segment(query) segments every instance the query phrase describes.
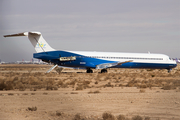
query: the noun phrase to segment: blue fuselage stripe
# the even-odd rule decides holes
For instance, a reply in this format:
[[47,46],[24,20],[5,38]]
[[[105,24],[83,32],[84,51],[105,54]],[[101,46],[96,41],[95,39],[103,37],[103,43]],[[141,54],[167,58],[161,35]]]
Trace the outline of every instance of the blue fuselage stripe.
[[[63,66],[72,67],[89,68],[96,68],[96,64],[97,65],[105,63],[112,63],[116,61],[105,60],[103,59],[87,57],[82,55],[77,54],[65,51],[50,51],[48,52],[34,53],[33,56],[34,58],[41,59],[47,61],[49,61],[55,64],[57,64]],[[123,63],[125,64],[115,66],[114,68],[153,68],[164,69],[168,69],[173,68],[177,66],[176,64],[153,63],[145,63],[133,62],[129,62],[127,63]],[[71,56],[76,56],[76,60],[74,61],[60,61],[59,58],[62,57],[69,57]]]

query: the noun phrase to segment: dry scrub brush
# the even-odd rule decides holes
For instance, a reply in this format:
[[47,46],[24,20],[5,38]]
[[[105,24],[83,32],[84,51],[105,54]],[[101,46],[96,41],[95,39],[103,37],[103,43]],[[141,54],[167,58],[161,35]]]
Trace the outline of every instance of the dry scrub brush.
[[108,83],[103,86],[106,87],[112,87],[113,88],[115,86],[110,83],[112,82],[108,82]]
[[173,90],[179,88],[180,88],[180,80],[168,80],[164,81],[167,83],[165,85],[164,83],[162,89],[167,90]]
[[143,117],[142,117],[138,115],[133,117],[132,116],[132,120],[143,120]]
[[16,77],[18,76],[12,77],[7,77],[3,79],[0,79],[0,90],[8,90],[19,89],[21,91],[25,91],[23,90],[29,89],[35,91],[38,89],[44,88],[48,90],[57,90],[58,88],[54,79],[55,78],[45,78],[38,76],[40,77],[36,77],[30,76],[26,77],[27,74],[22,74],[22,76]]
[[[171,79],[173,80],[169,79],[169,80],[164,79],[166,80],[159,79],[155,79],[151,80],[153,79],[145,80],[133,80],[135,79],[131,80],[126,84],[126,87],[130,87],[145,88],[158,87],[162,87],[162,89],[167,90],[175,89],[180,87],[180,80],[176,79],[178,80]],[[121,83],[119,86],[123,86]]]
[[36,111],[37,109],[36,105],[35,107],[28,107],[27,111]]
[[123,115],[118,115],[117,118],[117,120],[128,120],[128,118],[127,118]]
[[89,94],[96,94],[101,92],[98,90],[94,91],[91,91],[87,93]]
[[104,112],[102,115],[103,120],[115,120],[115,116],[113,115],[109,112]]
[[[104,112],[102,115],[103,120],[130,120],[129,118],[123,115],[121,115],[121,114],[115,117],[114,115],[109,112]],[[131,118],[131,120],[150,120],[150,117],[146,116],[148,117],[144,117],[144,118],[138,115],[134,116]]]
[[11,93],[8,93],[8,95],[12,95],[11,96],[15,94]]
[[144,89],[140,89],[139,93],[140,92],[141,93],[145,93],[145,90]]
[[78,81],[78,83],[76,89],[77,90],[82,90],[88,88],[90,88],[89,83],[90,85],[90,81],[84,81],[86,80],[82,81]]
[[0,80],[0,90],[13,90],[13,83],[10,81],[6,81],[5,83],[5,80],[1,79]]
[[87,120],[85,118],[78,113],[77,113],[72,120]]

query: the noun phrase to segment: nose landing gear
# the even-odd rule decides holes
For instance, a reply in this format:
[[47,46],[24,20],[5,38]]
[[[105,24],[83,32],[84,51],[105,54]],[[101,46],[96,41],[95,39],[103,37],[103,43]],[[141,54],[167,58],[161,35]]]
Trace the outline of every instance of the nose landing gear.
[[168,71],[169,74],[172,70],[173,69],[167,69]]
[[86,72],[87,73],[93,73],[93,70],[89,68],[88,68]]

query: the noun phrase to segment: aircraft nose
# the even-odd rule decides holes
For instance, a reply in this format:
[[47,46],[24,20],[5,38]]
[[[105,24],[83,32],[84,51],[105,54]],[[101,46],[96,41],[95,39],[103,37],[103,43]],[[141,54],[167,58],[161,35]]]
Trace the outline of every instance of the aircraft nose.
[[174,64],[173,62],[173,67],[174,69],[177,65],[178,64],[174,61],[173,60]]
[[177,65],[176,61],[171,61],[171,65],[169,65],[173,68],[175,68]]
[[177,64],[178,63],[174,64],[174,67],[178,66],[177,65]]

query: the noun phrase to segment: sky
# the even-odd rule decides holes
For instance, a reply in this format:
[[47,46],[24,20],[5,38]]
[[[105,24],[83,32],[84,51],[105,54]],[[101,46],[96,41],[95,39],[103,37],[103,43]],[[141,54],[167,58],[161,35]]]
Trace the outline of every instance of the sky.
[[49,44],[52,47],[58,50],[85,51],[123,52],[142,53],[152,52],[150,53],[160,53],[165,54],[173,58],[180,58],[180,0],[0,0],[0,57],[1,61],[10,62],[21,61],[22,59],[30,61],[33,57],[34,49],[27,37],[18,37],[4,38],[3,35],[18,33],[29,31],[36,31],[41,32],[44,38]]

